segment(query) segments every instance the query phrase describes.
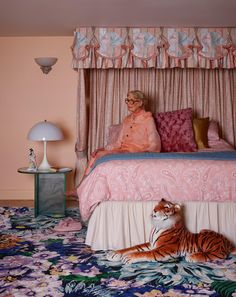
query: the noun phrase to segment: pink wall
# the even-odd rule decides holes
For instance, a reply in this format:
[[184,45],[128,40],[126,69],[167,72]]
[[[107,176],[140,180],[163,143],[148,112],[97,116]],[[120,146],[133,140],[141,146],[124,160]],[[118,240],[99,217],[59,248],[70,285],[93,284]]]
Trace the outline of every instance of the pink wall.
[[[33,199],[34,195],[34,180],[32,175],[16,173],[19,167],[28,166],[28,151],[30,147],[34,148],[37,156],[37,160],[39,163],[42,157],[43,147],[42,143],[34,142],[27,140],[27,134],[29,130],[35,123],[46,119],[59,125],[63,131],[66,138],[62,141],[48,143],[48,160],[53,166],[70,167],[74,169],[75,159],[74,147],[76,130],[76,103],[77,73],[71,69],[71,54],[70,47],[73,41],[73,37],[0,37],[0,133],[1,137],[0,144],[0,199]],[[41,56],[54,56],[59,59],[49,74],[43,74],[38,65],[34,62],[34,58]],[[68,178],[70,190],[73,186],[73,173]]]

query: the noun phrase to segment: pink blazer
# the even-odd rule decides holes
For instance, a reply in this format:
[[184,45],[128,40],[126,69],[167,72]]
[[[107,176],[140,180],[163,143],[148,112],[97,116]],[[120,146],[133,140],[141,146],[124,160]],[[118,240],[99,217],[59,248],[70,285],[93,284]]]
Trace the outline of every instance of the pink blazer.
[[138,114],[131,114],[126,117],[123,122],[122,127],[118,139],[115,143],[110,145],[105,148],[108,150],[125,150],[131,152],[145,152],[143,151],[152,152],[160,152],[161,148],[161,142],[159,134],[156,129],[156,125],[152,116],[151,112],[146,112],[145,110],[141,110]]

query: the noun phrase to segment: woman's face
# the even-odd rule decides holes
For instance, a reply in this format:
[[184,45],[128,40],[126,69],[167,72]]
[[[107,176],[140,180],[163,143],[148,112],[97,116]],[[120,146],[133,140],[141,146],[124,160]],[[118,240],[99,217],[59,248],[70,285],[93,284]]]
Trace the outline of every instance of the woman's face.
[[131,93],[132,94],[128,94],[127,98],[125,100],[126,103],[129,111],[132,113],[135,113],[141,110],[142,108],[143,110],[143,101],[134,97],[135,96]]

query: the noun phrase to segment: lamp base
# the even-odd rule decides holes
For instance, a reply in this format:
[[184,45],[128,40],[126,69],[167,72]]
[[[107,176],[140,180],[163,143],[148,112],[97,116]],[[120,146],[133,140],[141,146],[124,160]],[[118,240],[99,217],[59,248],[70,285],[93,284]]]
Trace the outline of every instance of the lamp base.
[[47,147],[46,143],[47,144],[45,140],[44,142],[44,154],[43,159],[39,167],[38,166],[38,171],[45,172],[54,172],[57,170],[53,168],[52,168],[50,164],[48,163],[47,156]]
[[44,172],[56,172],[56,169],[51,167],[49,163],[46,161],[44,159],[38,168],[37,171]]
[[39,171],[44,170],[50,170],[51,167],[47,160],[46,156],[45,155],[44,153],[44,157],[42,162],[38,168],[38,170],[41,170]]

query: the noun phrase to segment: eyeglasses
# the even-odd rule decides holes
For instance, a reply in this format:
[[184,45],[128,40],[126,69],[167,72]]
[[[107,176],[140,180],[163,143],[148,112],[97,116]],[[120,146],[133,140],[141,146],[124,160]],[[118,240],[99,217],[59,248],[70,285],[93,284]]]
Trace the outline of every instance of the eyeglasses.
[[125,101],[126,104],[131,104],[132,105],[137,102],[140,102],[142,100],[137,100],[126,98]]

